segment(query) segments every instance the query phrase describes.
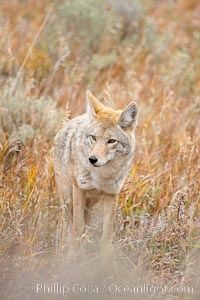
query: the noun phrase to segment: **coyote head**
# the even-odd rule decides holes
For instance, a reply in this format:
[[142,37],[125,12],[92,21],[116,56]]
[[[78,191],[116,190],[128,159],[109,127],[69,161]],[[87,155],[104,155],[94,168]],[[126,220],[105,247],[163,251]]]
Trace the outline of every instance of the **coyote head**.
[[89,119],[88,125],[86,131],[85,139],[86,151],[88,157],[88,161],[91,165],[95,167],[99,167],[109,163],[109,162],[119,160],[129,159],[129,154],[133,154],[135,146],[135,138],[134,131],[136,123],[138,109],[136,104],[132,102],[123,110],[115,110],[110,107],[104,106],[98,99],[94,97],[90,91],[87,91],[87,112]]

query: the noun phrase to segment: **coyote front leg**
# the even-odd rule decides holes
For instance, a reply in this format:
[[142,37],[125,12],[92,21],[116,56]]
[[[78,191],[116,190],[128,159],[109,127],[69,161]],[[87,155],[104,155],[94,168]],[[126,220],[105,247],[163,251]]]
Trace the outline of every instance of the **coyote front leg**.
[[70,254],[73,254],[73,256],[76,256],[78,253],[80,238],[83,232],[85,223],[84,218],[85,198],[85,191],[80,189],[80,188],[75,185],[73,185],[73,216],[72,233],[70,249]]
[[92,214],[93,206],[94,208],[95,204],[100,200],[98,199],[87,198],[85,204],[85,225],[90,225]]
[[102,236],[101,247],[103,254],[106,254],[108,252],[109,248],[110,245],[112,241],[113,231],[113,224],[116,208],[118,199],[118,195],[113,195],[105,194],[102,196],[103,206],[103,229]]

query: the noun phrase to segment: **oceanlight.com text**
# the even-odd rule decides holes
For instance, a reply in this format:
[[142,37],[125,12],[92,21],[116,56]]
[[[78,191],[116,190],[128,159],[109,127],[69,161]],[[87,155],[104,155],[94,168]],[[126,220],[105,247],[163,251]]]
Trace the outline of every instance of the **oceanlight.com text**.
[[154,295],[163,294],[161,295],[168,294],[175,294],[173,295],[182,294],[193,294],[194,290],[193,286],[168,286],[164,285],[156,286],[152,284],[146,284],[146,283],[139,285],[126,284],[122,285],[115,283],[107,283],[102,286],[91,282],[87,283],[79,283],[67,284],[56,282],[51,283],[37,283],[32,289],[38,294],[54,294],[65,295],[70,293],[91,294],[101,294],[99,293],[106,294],[145,294]]

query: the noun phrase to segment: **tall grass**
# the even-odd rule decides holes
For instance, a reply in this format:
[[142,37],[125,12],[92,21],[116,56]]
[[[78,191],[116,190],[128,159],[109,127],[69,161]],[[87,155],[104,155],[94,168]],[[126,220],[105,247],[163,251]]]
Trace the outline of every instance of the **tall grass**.
[[[133,168],[120,195],[119,206],[116,216],[114,246],[116,250],[116,263],[121,271],[115,273],[120,277],[128,271],[132,277],[139,275],[143,278],[142,270],[154,282],[174,285],[181,284],[198,286],[195,276],[195,262],[199,262],[199,214],[200,182],[199,178],[200,116],[199,33],[199,19],[200,7],[197,1],[108,1],[47,1],[13,1],[11,5],[5,2],[0,7],[0,23],[2,29],[0,33],[0,85],[1,89],[0,102],[0,190],[1,204],[0,209],[1,231],[1,279],[7,281],[8,275],[16,282],[16,272],[29,273],[39,272],[49,266],[49,259],[55,260],[65,257],[68,248],[67,217],[67,208],[60,205],[56,190],[50,152],[54,136],[62,122],[68,106],[72,117],[85,111],[85,92],[88,87],[100,98],[118,108],[133,100],[137,102],[139,107],[139,117],[137,131],[137,146]],[[85,250],[94,258],[100,229],[97,209],[92,228],[87,231],[83,237]]]

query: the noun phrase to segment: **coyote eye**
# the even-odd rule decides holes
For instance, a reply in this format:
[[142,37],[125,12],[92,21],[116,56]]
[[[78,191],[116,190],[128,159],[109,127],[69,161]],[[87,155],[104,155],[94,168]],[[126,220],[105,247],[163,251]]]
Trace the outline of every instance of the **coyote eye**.
[[109,138],[108,143],[115,143],[117,141],[113,139],[110,139]]
[[92,135],[90,136],[92,139],[92,140],[96,141],[96,137]]

